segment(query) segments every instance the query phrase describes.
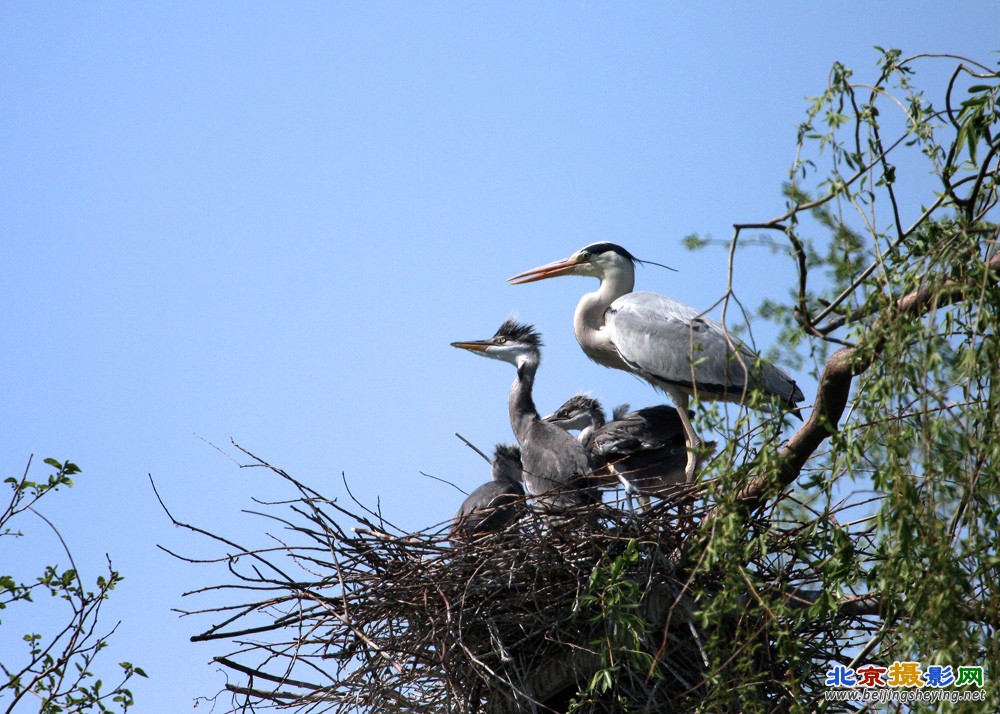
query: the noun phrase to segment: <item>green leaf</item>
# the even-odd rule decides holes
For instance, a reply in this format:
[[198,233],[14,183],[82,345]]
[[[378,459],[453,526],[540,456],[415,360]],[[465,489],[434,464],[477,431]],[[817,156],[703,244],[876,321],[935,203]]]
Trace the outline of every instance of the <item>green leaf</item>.
[[683,246],[688,250],[695,251],[705,247],[710,243],[710,238],[701,236],[695,232],[684,237],[682,241]]

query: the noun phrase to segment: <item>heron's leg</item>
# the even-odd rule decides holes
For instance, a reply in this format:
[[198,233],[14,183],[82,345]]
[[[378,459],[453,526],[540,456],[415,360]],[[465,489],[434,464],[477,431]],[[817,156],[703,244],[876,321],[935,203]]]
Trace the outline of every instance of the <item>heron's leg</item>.
[[629,511],[635,511],[633,496],[634,490],[630,482],[619,472],[615,471],[619,481],[623,486],[629,507]]
[[687,462],[685,473],[686,476],[685,481],[689,483],[693,482],[698,460],[698,451],[701,446],[701,441],[694,429],[688,415],[688,404],[689,400],[686,394],[678,395],[676,407],[684,428],[688,449]]
[[633,496],[635,489],[631,483],[619,469],[612,464],[609,464],[609,468],[624,488],[630,511],[635,511]]

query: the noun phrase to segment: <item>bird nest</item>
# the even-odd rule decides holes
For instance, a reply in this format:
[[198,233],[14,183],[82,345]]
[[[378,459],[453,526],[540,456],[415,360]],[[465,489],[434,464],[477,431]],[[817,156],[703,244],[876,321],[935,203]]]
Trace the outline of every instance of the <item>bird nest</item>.
[[[447,524],[413,534],[397,528],[379,512],[352,500],[349,507],[327,498],[282,471],[252,457],[294,486],[297,496],[289,501],[264,503],[258,512],[280,528],[266,548],[251,548],[170,517],[178,525],[225,545],[226,554],[206,560],[172,554],[191,562],[224,564],[234,580],[193,592],[222,602],[182,613],[212,617],[216,623],[191,639],[199,641],[227,640],[232,651],[215,659],[239,679],[227,685],[234,710],[254,710],[269,705],[315,712],[399,711],[404,712],[526,712],[683,711],[703,692],[708,662],[692,612],[691,585],[677,570],[681,552],[704,515],[692,502],[660,501],[641,514],[604,504],[555,514],[530,511],[500,532],[452,541]],[[712,587],[703,578],[697,588]]]

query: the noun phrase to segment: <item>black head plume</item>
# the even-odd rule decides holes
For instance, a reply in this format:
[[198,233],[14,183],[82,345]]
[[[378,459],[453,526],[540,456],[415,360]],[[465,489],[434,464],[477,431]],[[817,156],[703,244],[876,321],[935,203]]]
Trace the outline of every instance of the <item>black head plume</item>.
[[608,242],[598,242],[586,246],[581,250],[594,255],[599,255],[608,252],[616,253],[627,259],[633,263],[641,262],[626,249],[616,244]]
[[622,246],[608,242],[599,242],[586,246],[582,250],[594,255],[598,255],[608,252],[612,252],[617,254],[628,260],[633,264],[654,265],[676,272],[676,270],[665,265],[656,262],[639,259]]

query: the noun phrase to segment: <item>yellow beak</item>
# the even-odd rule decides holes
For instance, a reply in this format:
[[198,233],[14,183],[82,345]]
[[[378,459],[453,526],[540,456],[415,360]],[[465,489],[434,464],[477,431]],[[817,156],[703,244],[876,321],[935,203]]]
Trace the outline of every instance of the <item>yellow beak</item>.
[[475,352],[485,352],[488,347],[491,343],[488,341],[469,341],[465,342],[454,342],[449,344],[454,347],[464,349]]
[[569,258],[557,261],[538,267],[508,278],[507,282],[514,285],[532,282],[567,274],[572,274],[579,264],[575,256]]

